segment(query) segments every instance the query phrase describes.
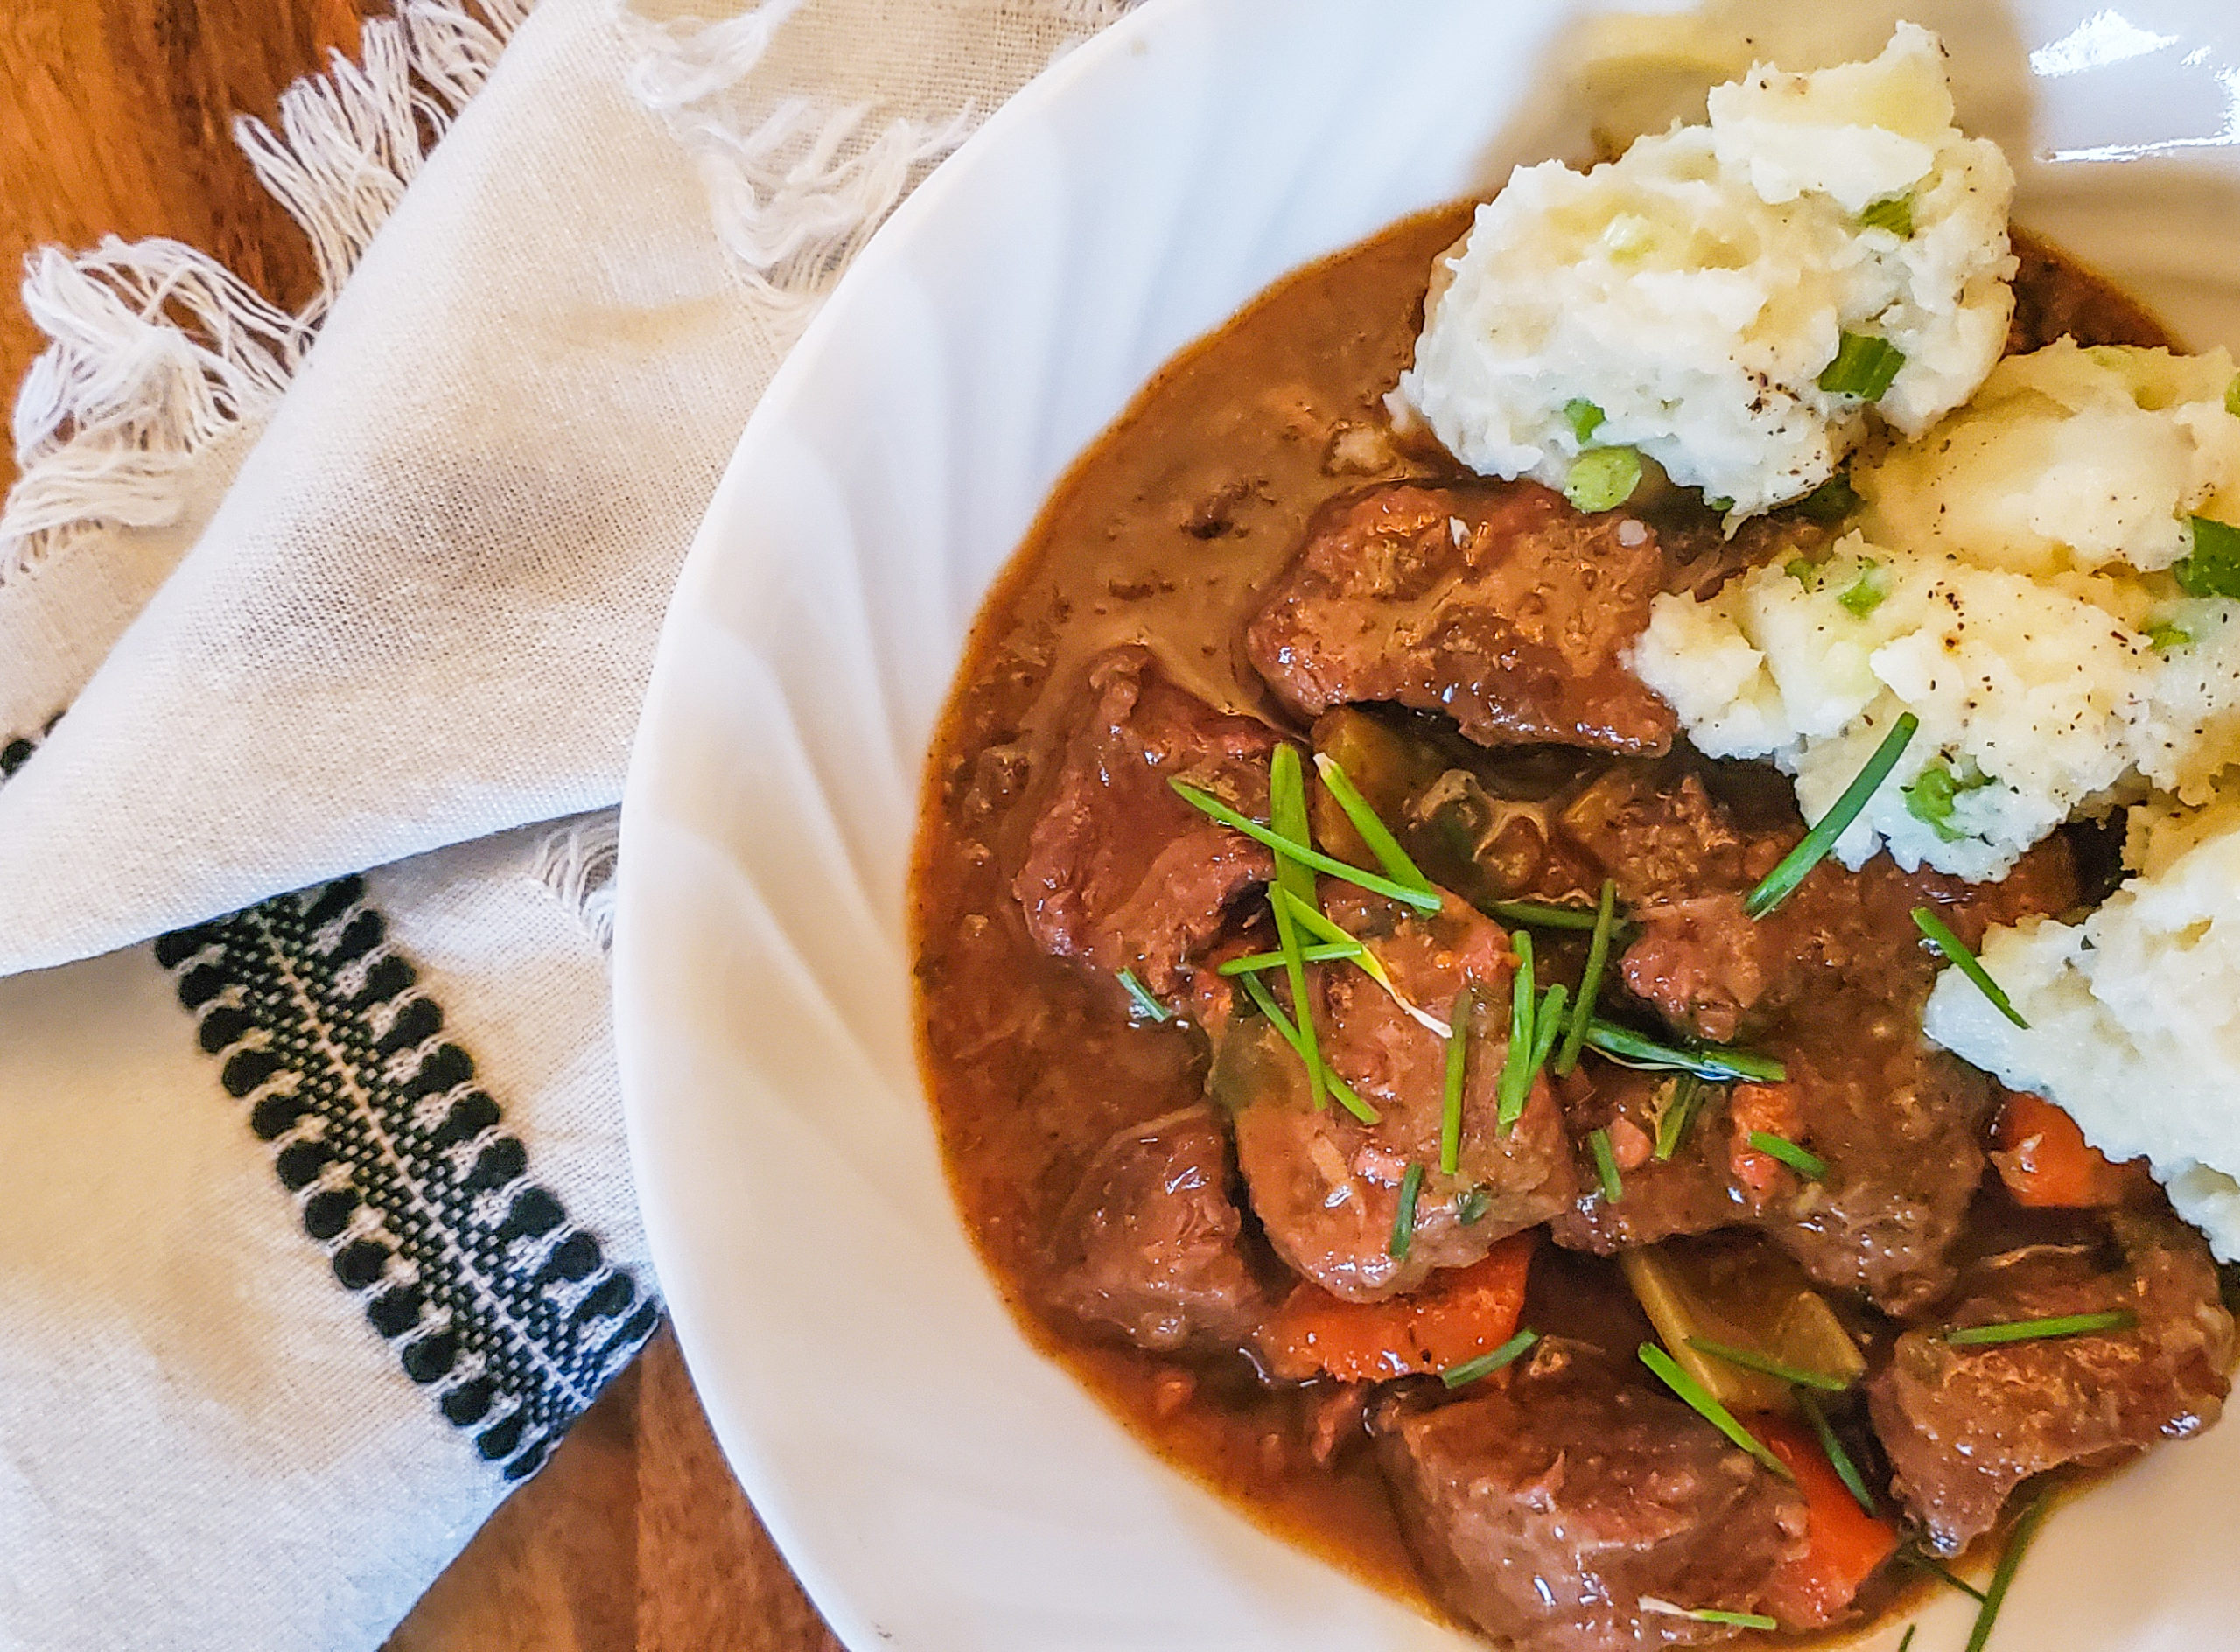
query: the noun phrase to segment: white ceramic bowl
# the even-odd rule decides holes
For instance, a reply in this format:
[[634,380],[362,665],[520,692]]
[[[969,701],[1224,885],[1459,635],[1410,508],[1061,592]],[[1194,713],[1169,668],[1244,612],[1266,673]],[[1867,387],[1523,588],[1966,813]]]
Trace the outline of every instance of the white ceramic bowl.
[[[1144,1451],[1017,1330],[954,1215],[914,1060],[904,892],[922,762],[970,620],[1060,473],[1163,361],[1284,272],[1417,209],[1496,185],[1514,159],[1536,158],[1561,124],[1535,97],[1566,8],[1550,0],[1154,0],[1007,106],[892,219],[848,276],[754,415],[685,570],[663,637],[626,802],[615,990],[637,1179],[661,1278],[701,1393],[732,1462],[821,1608],[857,1652],[1088,1652],[1101,1648],[1432,1649],[1460,1638],[1272,1538]],[[2121,17],[2085,0],[2030,0],[2012,9],[1936,0],[1905,10],[1949,34],[1963,78],[2021,88],[2031,52],[2041,148],[2120,156],[2162,144],[2177,161],[2076,161],[2031,172],[2024,214],[2146,293],[2198,341],[2240,342],[2230,272],[2240,267],[2240,18],[2230,0],[2135,0]],[[2174,1652],[2240,1646],[2240,1424],[2154,1458],[2051,1523],[2009,1605],[1994,1647]],[[1928,1614],[1923,1650],[1960,1644],[1967,1604],[1950,1597]],[[1983,96],[1978,117],[2019,150],[2012,108]]]

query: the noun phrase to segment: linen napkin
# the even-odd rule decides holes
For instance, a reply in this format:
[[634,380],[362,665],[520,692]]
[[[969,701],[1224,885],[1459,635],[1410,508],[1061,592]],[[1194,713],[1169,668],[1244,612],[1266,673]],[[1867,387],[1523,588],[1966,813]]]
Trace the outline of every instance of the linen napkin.
[[615,802],[659,619],[681,556],[747,411],[820,298],[892,204],[1018,83],[1124,8],[1122,0],[767,0],[707,19],[616,0],[408,0],[240,140],[313,242],[325,285],[303,314],[284,312],[194,248],[156,242],[35,259],[24,298],[54,343],[24,384],[14,427],[23,475],[0,521],[0,1647],[370,1648],[648,1335],[658,1314],[625,1162],[602,965]]

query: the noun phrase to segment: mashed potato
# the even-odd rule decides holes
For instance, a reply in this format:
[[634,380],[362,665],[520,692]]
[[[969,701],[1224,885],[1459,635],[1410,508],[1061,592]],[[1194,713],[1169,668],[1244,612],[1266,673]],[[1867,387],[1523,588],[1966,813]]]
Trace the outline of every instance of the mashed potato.
[[2151,787],[2202,803],[2240,749],[2240,603],[2184,596],[2173,569],[2193,548],[2192,516],[2240,517],[2240,418],[2227,409],[2234,364],[2222,349],[2201,356],[2064,344],[2003,363],[1964,410],[1859,469],[1864,526],[1824,563],[1754,570],[1707,601],[1660,597],[1633,662],[1639,676],[1672,704],[1694,744],[1714,755],[1768,758],[1796,777],[1800,808],[1816,819],[1833,803],[1903,710],[1922,724],[1896,771],[1838,843],[1838,853],[1853,867],[1886,844],[1897,862],[1983,880],[2001,877],[2029,846],[2073,816]]
[[2204,1229],[2220,1259],[2240,1262],[2240,805],[2223,801],[2203,811],[2135,810],[2131,847],[2141,873],[2077,926],[2045,920],[1991,933],[1980,951],[1983,962],[2031,1026],[2017,1029],[1955,970],[1940,976],[1924,1022],[1931,1039],[2013,1087],[2047,1096],[2076,1118],[2090,1142],[2113,1158],[2147,1158],[2179,1213]]
[[1940,46],[1926,31],[1904,24],[1876,60],[1796,76],[1763,67],[1710,94],[1710,125],[1677,127],[1584,174],[1553,162],[1519,170],[1452,256],[1398,398],[1478,472],[1563,486],[1586,448],[1630,448],[1655,458],[1673,478],[1751,514],[1802,495],[1827,480],[1868,427],[1865,399],[1818,387],[1848,336],[1886,340],[1903,359],[1875,407],[1896,429],[1915,435],[1965,399],[1998,360],[2012,306],[2006,220],[2013,177],[1996,146],[1956,130]]

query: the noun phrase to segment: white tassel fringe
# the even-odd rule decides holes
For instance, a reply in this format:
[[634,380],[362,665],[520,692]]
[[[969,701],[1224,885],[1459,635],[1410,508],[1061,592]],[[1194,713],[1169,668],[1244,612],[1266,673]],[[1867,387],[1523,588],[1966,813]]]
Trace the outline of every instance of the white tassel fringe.
[[612,948],[615,916],[616,892],[614,879],[619,860],[620,837],[619,813],[612,810],[576,822],[552,833],[539,844],[528,872],[576,919],[603,953]]

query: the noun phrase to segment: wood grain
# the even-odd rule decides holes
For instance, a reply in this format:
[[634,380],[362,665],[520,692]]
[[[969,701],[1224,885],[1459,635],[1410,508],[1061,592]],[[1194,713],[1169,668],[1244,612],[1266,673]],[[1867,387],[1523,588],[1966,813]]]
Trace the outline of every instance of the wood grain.
[[[360,18],[385,9],[378,0],[0,0],[0,256],[15,263],[40,243],[87,247],[105,236],[171,236],[213,252],[267,295],[294,308],[316,290],[310,249],[283,210],[262,192],[229,135],[235,112],[270,117],[288,83],[355,45]],[[664,1328],[630,1372],[586,1414],[543,1472],[514,1494],[394,1634],[394,1652],[840,1652],[775,1551],[718,1454],[671,1335]],[[19,304],[0,302],[0,380],[11,388],[42,344]]]

